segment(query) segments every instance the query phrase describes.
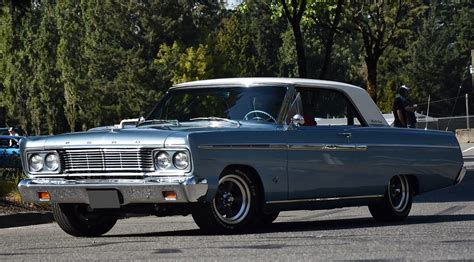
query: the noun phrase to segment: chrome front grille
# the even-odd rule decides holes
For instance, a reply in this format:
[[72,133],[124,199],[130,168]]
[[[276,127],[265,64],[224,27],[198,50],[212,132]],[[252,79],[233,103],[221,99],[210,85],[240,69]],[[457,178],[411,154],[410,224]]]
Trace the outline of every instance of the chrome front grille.
[[104,148],[102,149],[72,149],[64,150],[59,152],[61,157],[63,173],[79,173],[124,172],[145,172],[154,171],[152,155],[152,149],[136,148],[129,149],[125,148]]

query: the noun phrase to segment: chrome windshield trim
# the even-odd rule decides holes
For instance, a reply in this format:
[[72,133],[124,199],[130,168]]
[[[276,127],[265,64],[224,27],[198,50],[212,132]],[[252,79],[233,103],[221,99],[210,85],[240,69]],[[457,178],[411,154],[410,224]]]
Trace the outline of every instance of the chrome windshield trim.
[[287,117],[287,113],[289,109],[291,101],[295,93],[295,89],[293,85],[288,85],[287,88],[287,92],[282,103],[277,121],[277,123],[285,126],[285,130],[287,129],[287,125],[286,121]]
[[383,195],[366,195],[364,196],[355,196],[335,197],[323,198],[305,199],[285,200],[283,200],[267,201],[266,204],[280,204],[310,202],[318,202],[331,201],[348,200],[369,199],[373,199],[382,198],[385,196]]

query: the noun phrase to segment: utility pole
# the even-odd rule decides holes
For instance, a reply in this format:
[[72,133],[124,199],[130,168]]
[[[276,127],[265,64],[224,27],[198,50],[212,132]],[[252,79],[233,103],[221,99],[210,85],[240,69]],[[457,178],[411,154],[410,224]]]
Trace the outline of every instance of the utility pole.
[[468,99],[468,95],[466,92],[465,96],[466,110],[466,123],[468,131],[470,129],[469,116],[469,110]]

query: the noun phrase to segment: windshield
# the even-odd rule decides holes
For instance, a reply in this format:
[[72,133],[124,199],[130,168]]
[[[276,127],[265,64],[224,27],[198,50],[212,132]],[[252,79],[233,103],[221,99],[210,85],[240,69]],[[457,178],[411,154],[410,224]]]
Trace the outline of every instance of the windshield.
[[287,88],[283,86],[264,86],[260,87],[244,87],[183,89],[177,89],[171,90],[154,110],[147,118],[147,120],[157,119],[168,120],[178,120],[179,122],[190,121],[197,118],[224,118],[234,120],[247,120],[271,122],[277,123],[278,116]]

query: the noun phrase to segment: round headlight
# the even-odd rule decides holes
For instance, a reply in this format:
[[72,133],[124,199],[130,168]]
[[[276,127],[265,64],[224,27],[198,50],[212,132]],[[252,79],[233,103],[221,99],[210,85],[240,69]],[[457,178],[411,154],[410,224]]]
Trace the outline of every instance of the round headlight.
[[35,172],[41,171],[43,169],[44,163],[43,157],[38,154],[32,154],[29,159],[29,165],[31,170]]
[[174,166],[178,169],[186,169],[189,165],[189,159],[188,155],[184,152],[180,151],[178,152],[176,152],[173,157],[173,162]]
[[157,168],[162,169],[166,169],[170,167],[171,165],[171,159],[170,155],[166,152],[159,152],[156,156],[155,160],[155,164]]
[[45,159],[45,165],[47,168],[47,169],[51,171],[55,171],[59,168],[60,162],[58,155],[54,153],[51,153],[47,155]]

